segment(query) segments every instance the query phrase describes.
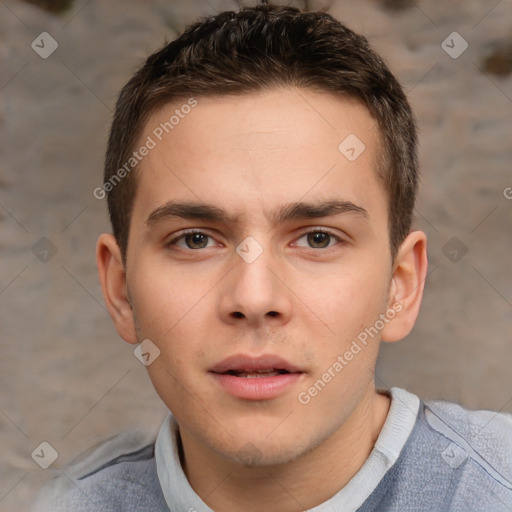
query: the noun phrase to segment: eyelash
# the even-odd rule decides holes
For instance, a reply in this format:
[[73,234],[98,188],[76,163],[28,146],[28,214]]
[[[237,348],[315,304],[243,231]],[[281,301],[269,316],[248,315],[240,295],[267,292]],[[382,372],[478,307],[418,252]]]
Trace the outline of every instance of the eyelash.
[[[166,244],[169,247],[176,246],[177,242],[184,238],[188,235],[195,234],[203,234],[210,238],[215,238],[204,231],[198,230],[186,230],[176,237],[175,237]],[[299,236],[297,240],[306,236],[313,233],[324,233],[329,235],[335,239],[339,243],[343,243],[343,239],[332,231],[326,228],[314,228],[310,230],[305,232],[304,232]],[[332,248],[332,246],[328,246],[324,248],[317,248],[309,247],[310,250],[317,251],[321,249],[325,251]],[[202,249],[189,249],[191,248],[184,249],[180,248],[181,250],[190,251],[199,251]]]

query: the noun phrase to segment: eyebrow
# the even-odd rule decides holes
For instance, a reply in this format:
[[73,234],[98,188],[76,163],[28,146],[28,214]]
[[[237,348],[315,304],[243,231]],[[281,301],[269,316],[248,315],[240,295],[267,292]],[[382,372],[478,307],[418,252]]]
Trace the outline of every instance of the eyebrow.
[[[274,209],[268,217],[274,225],[280,224],[292,220],[302,220],[326,217],[346,213],[353,213],[367,220],[368,216],[367,210],[349,201],[339,200],[332,200],[318,203],[306,202],[293,202]],[[170,201],[154,210],[147,218],[146,224],[151,226],[160,222],[174,218],[231,223],[235,223],[240,215],[231,215],[225,210],[214,205],[194,202],[176,202]]]

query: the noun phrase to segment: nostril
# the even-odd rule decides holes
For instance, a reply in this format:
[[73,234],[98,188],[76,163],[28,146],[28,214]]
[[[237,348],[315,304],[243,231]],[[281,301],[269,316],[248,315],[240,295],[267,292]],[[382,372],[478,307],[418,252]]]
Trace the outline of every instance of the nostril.
[[279,313],[275,311],[269,311],[267,314],[268,316],[275,317],[279,315]]
[[236,311],[232,313],[232,317],[233,316],[236,318],[244,318],[244,314],[240,312]]

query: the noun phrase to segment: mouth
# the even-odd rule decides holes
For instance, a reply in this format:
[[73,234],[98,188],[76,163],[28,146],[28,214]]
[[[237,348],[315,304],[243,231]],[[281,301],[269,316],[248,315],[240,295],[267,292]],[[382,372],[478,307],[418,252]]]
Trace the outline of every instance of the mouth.
[[279,356],[271,354],[267,354],[256,356],[241,354],[235,354],[224,359],[212,367],[209,371],[214,373],[221,374],[227,373],[238,376],[253,375],[257,376],[273,373],[277,374],[302,372],[301,368],[295,365]]
[[237,398],[249,400],[268,400],[279,396],[289,390],[304,375],[305,371],[278,356],[266,355],[256,357],[241,354],[228,357],[213,367],[208,371],[225,392]]

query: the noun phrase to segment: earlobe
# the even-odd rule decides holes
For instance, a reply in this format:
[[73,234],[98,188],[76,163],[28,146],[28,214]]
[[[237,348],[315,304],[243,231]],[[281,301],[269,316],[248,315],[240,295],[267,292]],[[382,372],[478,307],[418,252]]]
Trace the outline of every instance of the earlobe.
[[426,249],[426,234],[420,231],[414,231],[409,234],[401,245],[395,258],[394,267],[389,297],[388,310],[392,310],[396,313],[382,331],[382,340],[390,342],[397,341],[408,335],[412,329],[417,317],[421,303],[428,264]]
[[100,282],[105,303],[118,333],[123,339],[129,343],[138,343],[130,299],[128,295],[126,283],[126,274],[123,263],[120,249],[113,235],[105,233],[98,238],[96,249],[96,258]]

